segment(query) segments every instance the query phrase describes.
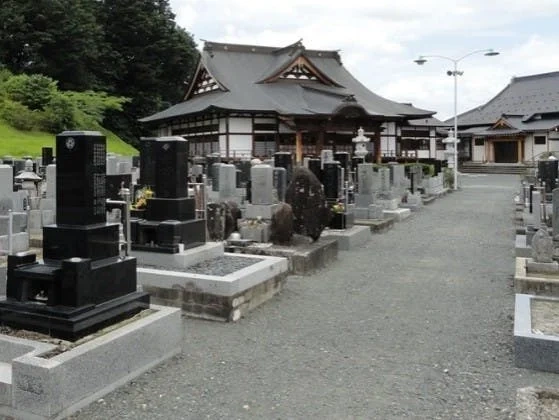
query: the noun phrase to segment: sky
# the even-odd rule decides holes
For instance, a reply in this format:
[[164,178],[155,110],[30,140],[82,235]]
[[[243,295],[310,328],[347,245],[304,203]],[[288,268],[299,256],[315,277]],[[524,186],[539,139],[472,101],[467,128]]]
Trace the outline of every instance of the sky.
[[[454,78],[446,74],[455,66],[451,59],[457,60],[473,51],[492,48],[501,54],[491,57],[476,53],[458,62],[458,70],[464,72],[458,79],[457,109],[460,113],[484,104],[507,86],[513,77],[549,72],[559,70],[559,0],[336,0],[283,0],[275,2],[260,0],[169,0],[178,24],[192,34],[199,47],[204,46],[201,40],[282,47],[302,39],[306,49],[339,50],[344,65],[359,80],[372,91],[394,101],[411,103],[415,106],[437,112],[436,117],[445,120],[454,116]],[[438,55],[449,58],[430,58],[422,67],[413,62],[420,55]]]

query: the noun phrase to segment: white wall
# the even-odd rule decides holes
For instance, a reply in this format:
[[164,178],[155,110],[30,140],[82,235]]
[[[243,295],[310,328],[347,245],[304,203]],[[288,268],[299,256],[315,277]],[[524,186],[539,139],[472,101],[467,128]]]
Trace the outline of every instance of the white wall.
[[485,145],[480,146],[476,146],[475,143],[475,138],[471,141],[473,142],[472,151],[473,155],[472,156],[472,161],[475,162],[485,162],[486,160],[485,149]]
[[230,133],[252,133],[252,120],[249,118],[229,118],[229,129]]
[[252,135],[237,135],[231,134],[229,137],[229,143],[230,149],[229,153],[231,157],[234,156],[244,155],[251,156],[252,154]]

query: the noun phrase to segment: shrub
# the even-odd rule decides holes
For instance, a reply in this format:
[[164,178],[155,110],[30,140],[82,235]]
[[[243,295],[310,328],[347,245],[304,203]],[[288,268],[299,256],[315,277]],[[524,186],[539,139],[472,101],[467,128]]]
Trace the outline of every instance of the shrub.
[[57,83],[49,77],[38,74],[28,75],[23,74],[15,76],[9,77],[3,84],[5,90],[9,98],[14,101],[23,104],[31,110],[43,110],[57,92]]
[[75,106],[71,100],[64,95],[58,93],[54,95],[46,106],[42,115],[41,128],[45,131],[52,133],[59,133],[62,131],[77,128],[75,116],[76,112]]
[[36,112],[32,111],[26,106],[20,103],[9,100],[4,100],[0,108],[0,117],[13,127],[20,130],[29,131],[35,129],[39,123],[40,117]]

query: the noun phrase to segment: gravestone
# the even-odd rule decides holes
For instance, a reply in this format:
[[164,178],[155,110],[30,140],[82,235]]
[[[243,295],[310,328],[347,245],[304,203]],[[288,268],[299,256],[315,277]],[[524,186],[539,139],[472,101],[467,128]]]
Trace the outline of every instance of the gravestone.
[[537,231],[532,239],[532,256],[535,262],[542,263],[553,263],[553,242],[552,238],[548,234],[545,227],[541,228]]
[[379,189],[379,178],[378,173],[374,171],[374,165],[369,163],[358,164],[357,170],[358,178],[358,191],[355,195],[355,203],[354,214],[356,219],[383,219],[383,209],[381,205],[376,204],[376,194]]
[[273,180],[274,188],[277,193],[277,201],[281,202],[285,201],[285,197],[287,186],[287,170],[283,167],[275,167],[273,171]]
[[273,204],[273,168],[269,165],[262,164],[253,166],[251,170],[251,180],[252,198],[251,203],[255,205],[266,205]]
[[339,162],[326,162],[323,166],[323,177],[322,182],[324,186],[324,191],[326,199],[331,202],[336,202],[340,197],[340,177]]
[[559,162],[558,160],[539,160],[538,163],[538,177],[542,183],[545,183],[545,193],[551,193],[554,188],[555,190],[557,179],[559,176],[559,172],[558,168]]
[[218,184],[219,188],[219,192],[218,196],[220,201],[224,201],[234,199],[236,196],[236,174],[237,168],[232,164],[221,164],[218,171],[218,175],[219,179]]
[[333,150],[325,149],[323,150],[322,150],[320,154],[321,158],[321,169],[324,170],[325,163],[329,163],[334,161],[334,155]]
[[293,216],[294,232],[299,234],[308,236],[315,241],[319,238],[323,230],[329,224],[331,213],[324,194],[322,184],[310,170],[301,167],[294,170],[293,179],[288,188],[286,196],[286,202],[291,205],[293,212]]
[[119,225],[106,223],[105,204],[105,166],[106,140],[100,132],[68,131],[56,136],[57,175],[56,179],[58,224],[43,227],[43,262],[38,262],[34,253],[22,253],[8,256],[6,300],[0,302],[0,324],[41,332],[65,339],[74,340],[136,313],[149,306],[149,294],[136,291],[136,258],[119,256]]
[[274,167],[280,167],[286,169],[286,182],[288,183],[291,181],[293,169],[293,158],[291,152],[276,152],[274,155]]
[[320,182],[322,179],[322,163],[321,159],[311,158],[308,161],[308,168],[316,177]]
[[13,192],[13,170],[11,166],[6,164],[0,164],[0,197],[11,196]]
[[251,160],[242,159],[236,163],[237,168],[240,170],[240,180],[241,186],[246,184],[250,179],[250,174],[252,165],[250,161]]
[[212,191],[217,192],[219,191],[220,169],[221,170],[222,163],[217,162],[219,163],[213,163],[211,166],[210,173],[210,177],[212,184]]
[[46,192],[46,197],[51,199],[55,199],[56,197],[56,164],[52,164],[47,166],[46,173],[46,179],[47,183]]
[[43,166],[47,166],[53,163],[53,148],[51,147],[43,147],[42,150],[42,155],[41,162]]
[[540,227],[542,223],[541,216],[541,207],[542,197],[540,192],[538,191],[533,191],[532,195],[533,205],[533,225],[536,230]]
[[132,250],[174,254],[186,249],[203,245],[206,241],[205,219],[196,219],[195,208],[195,198],[188,197],[187,185],[188,163],[187,157],[188,151],[188,142],[181,137],[159,137],[152,144],[152,151],[154,160],[155,178],[154,196],[146,200],[145,212],[141,219],[131,219],[131,232]]
[[142,137],[140,140],[140,175],[139,184],[153,188],[155,185],[155,158],[154,160],[156,138],[150,137]]
[[349,178],[350,162],[350,153],[348,152],[338,152],[334,153],[334,160],[339,162],[342,169],[344,169],[344,180],[346,180]]

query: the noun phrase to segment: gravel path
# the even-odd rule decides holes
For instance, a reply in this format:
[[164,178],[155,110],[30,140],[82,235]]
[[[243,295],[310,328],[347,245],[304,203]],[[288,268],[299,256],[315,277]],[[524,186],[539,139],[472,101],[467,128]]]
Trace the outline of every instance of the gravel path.
[[284,292],[234,325],[184,319],[184,354],[162,365],[86,408],[73,417],[81,419],[205,419],[344,419],[348,418],[395,419],[498,419],[513,418],[516,388],[532,385],[559,387],[559,375],[514,368],[512,351],[513,301],[512,281],[514,250],[512,197],[518,181],[517,176],[491,176],[466,177],[463,190],[436,201],[387,233],[375,236],[367,246],[350,252],[341,252],[337,263],[311,277],[290,277]]

